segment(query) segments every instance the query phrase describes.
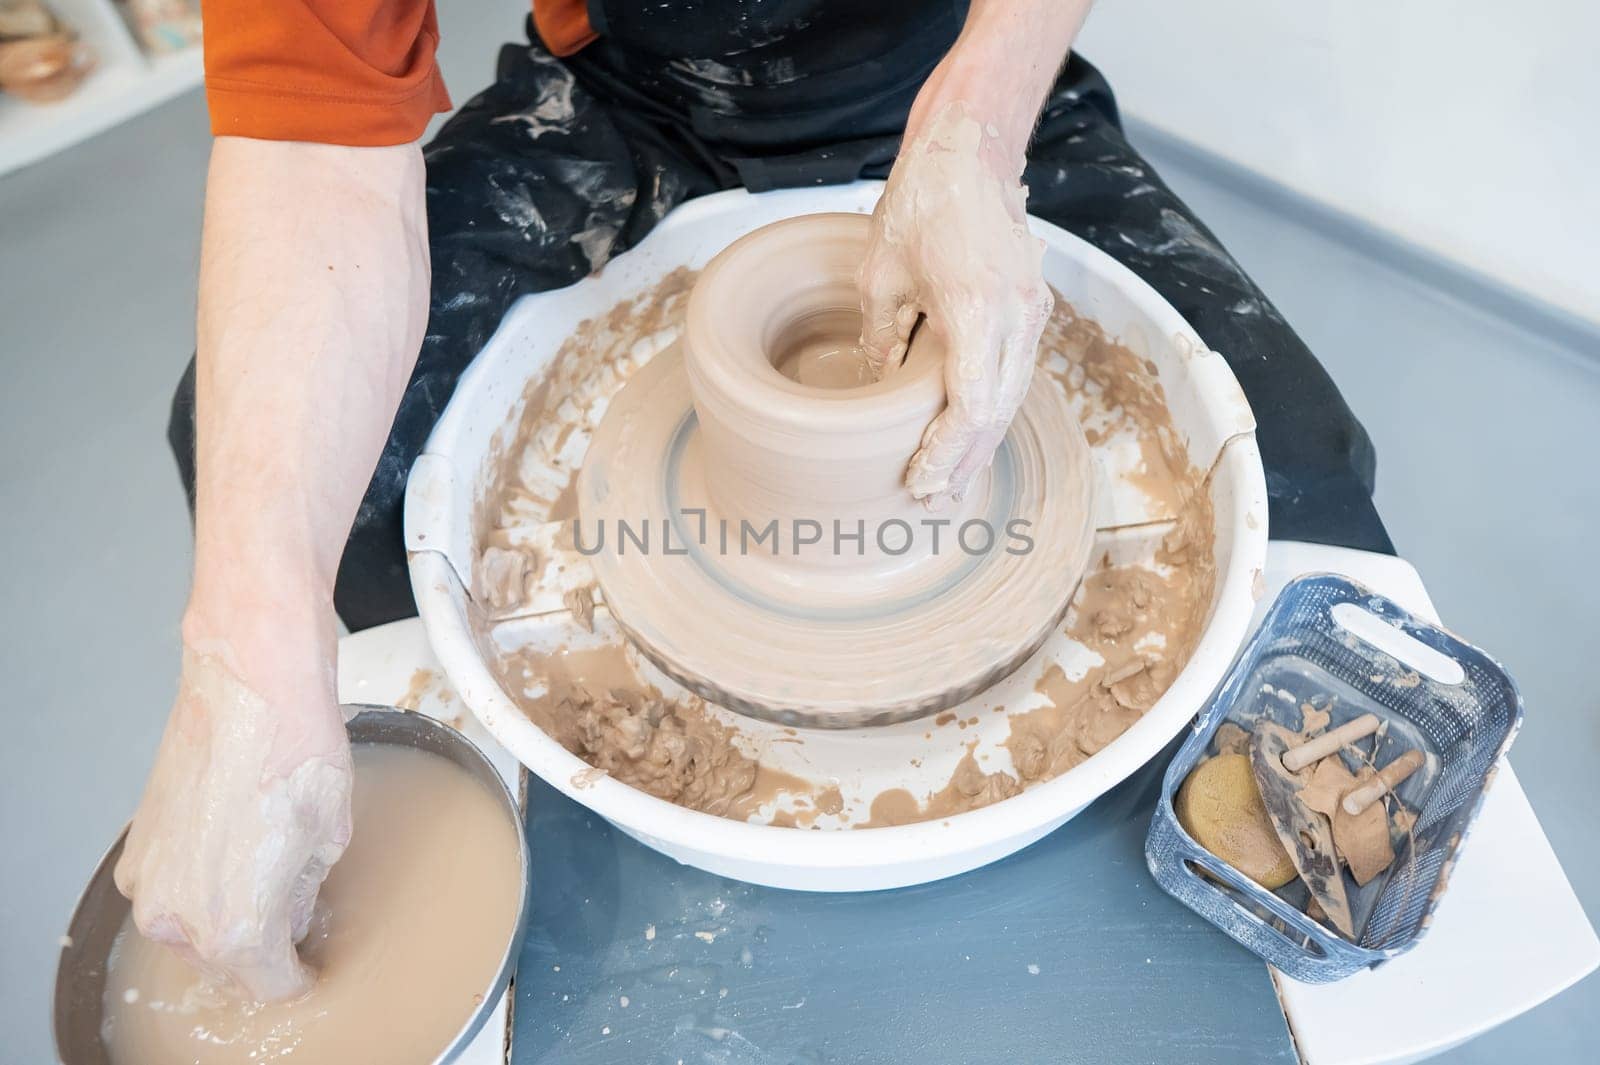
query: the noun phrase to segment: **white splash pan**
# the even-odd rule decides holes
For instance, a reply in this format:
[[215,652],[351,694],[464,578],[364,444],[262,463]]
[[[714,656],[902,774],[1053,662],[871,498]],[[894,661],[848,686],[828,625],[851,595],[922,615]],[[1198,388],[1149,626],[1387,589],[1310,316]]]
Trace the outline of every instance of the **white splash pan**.
[[[509,696],[485,661],[492,642],[547,648],[581,641],[581,630],[558,618],[522,619],[483,634],[482,613],[468,592],[476,554],[472,521],[479,487],[490,479],[494,436],[520,418],[525,391],[579,323],[651,288],[677,266],[697,269],[736,237],[779,218],[822,211],[871,212],[882,183],[750,195],[740,189],[698,199],[674,211],[642,244],[575,286],[519,300],[464,376],[410,476],[405,507],[405,534],[414,594],[434,652],[464,701],[489,732],[533,772],[637,840],[678,860],[728,877],[784,888],[829,891],[885,889],[944,878],[1000,859],[1051,832],[1150,759],[1189,722],[1221,678],[1245,636],[1265,562],[1267,515],[1265,485],[1249,407],[1226,364],[1155,291],[1115,260],[1058,227],[1033,219],[1032,230],[1046,242],[1045,275],[1066,300],[1119,341],[1154,363],[1194,466],[1211,470],[1217,576],[1207,625],[1191,659],[1162,698],[1127,732],[1077,767],[1003,802],[949,818],[888,829],[807,831],[734,821],[688,810],[606,777],[594,781],[585,764],[536,727]],[[1052,660],[1074,678],[1095,661],[1064,637],[1047,643],[1022,670],[956,713],[982,720],[968,732],[924,722],[849,732],[804,732],[799,743],[773,726],[728,715],[763,762],[817,780],[837,779],[848,798],[902,786],[920,795],[944,786],[969,741],[977,737],[985,770],[1006,767],[1007,715],[986,712],[1001,699],[1014,710],[1028,707],[1035,679]],[[1172,515],[1152,513],[1146,496],[1122,475],[1138,463],[1136,445],[1114,437],[1094,450],[1098,478],[1096,559],[1108,550],[1118,557],[1147,557]],[[666,343],[658,336],[642,343],[636,357],[647,358]],[[854,798],[843,816],[864,820],[865,803]]]

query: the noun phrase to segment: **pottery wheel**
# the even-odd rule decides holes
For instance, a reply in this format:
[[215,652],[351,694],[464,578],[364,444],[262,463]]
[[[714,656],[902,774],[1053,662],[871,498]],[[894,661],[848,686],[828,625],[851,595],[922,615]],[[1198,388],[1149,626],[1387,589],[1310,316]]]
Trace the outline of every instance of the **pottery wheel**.
[[1058,384],[1038,374],[991,467],[962,501],[943,511],[928,511],[904,489],[904,472],[927,424],[944,407],[943,344],[927,327],[919,330],[903,365],[875,383],[854,369],[854,274],[865,247],[868,219],[844,214],[793,218],[751,233],[716,256],[695,285],[681,341],[655,357],[614,397],[592,440],[578,481],[576,538],[615,620],[644,654],[673,679],[717,705],[768,720],[812,727],[862,727],[919,717],[965,701],[1020,666],[1060,622],[1086,566],[1092,538],[1092,476],[1088,446]]

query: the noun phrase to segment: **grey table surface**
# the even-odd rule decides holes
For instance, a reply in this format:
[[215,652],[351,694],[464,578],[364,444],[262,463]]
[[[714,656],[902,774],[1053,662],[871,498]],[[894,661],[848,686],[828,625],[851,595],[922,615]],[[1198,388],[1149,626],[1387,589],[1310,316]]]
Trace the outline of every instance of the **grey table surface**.
[[513,1065],[551,1062],[752,1065],[912,1062],[1294,1062],[1295,1052],[1264,965],[1162,892],[1146,870],[1142,843],[1170,749],[1063,828],[1005,861],[944,881],[887,892],[838,894],[802,893],[752,886],[683,866],[638,844],[540,781],[531,782],[527,824],[535,865],[534,910],[515,985]]
[[[6,677],[6,762],[0,795],[0,1062],[49,1061],[48,1000],[58,940],[83,881],[136,802],[173,693],[190,546],[184,502],[163,438],[169,393],[192,349],[200,207],[209,141],[202,95],[193,93],[0,182],[0,542],[7,555],[0,595],[0,676]],[[1585,563],[1600,513],[1594,430],[1600,419],[1600,331],[1553,331],[1512,306],[1428,270],[1398,250],[1279,200],[1156,139],[1143,138],[1151,160],[1238,256],[1325,363],[1375,438],[1380,458],[1378,504],[1402,553],[1419,568],[1447,624],[1497,654],[1521,681],[1529,713],[1514,755],[1520,778],[1591,920],[1600,915],[1600,854],[1592,814],[1600,803],[1600,699],[1590,664],[1600,640]],[[1036,979],[997,953],[963,951],[989,980],[960,984],[966,996],[1011,986],[1022,993],[991,996],[984,1031],[1020,1029],[1046,1009],[1075,1014],[1082,993],[1115,1002],[1116,985],[1036,998],[1030,988],[1069,990],[1068,951],[1092,951],[1092,929],[1071,942],[1051,933],[1071,926],[1071,898],[1049,909],[1036,893],[1027,916],[998,922],[1038,938]],[[1593,1061],[1600,978],[1591,979],[1445,1057],[1449,1062]],[[949,886],[885,897],[925,908],[927,941],[963,938],[961,908],[939,895],[1008,913],[1024,877],[1082,842],[1101,816],[1098,808],[1019,857]],[[489,79],[497,44],[518,34],[525,0],[442,5],[444,70],[458,101]],[[956,996],[914,1005],[932,982],[955,982],[955,956],[943,972],[896,966],[901,982],[871,1001],[907,1011],[906,1062],[961,1060],[942,1052],[941,1008]],[[920,966],[934,955],[912,951],[910,925],[890,949],[873,950],[879,926],[893,930],[894,907],[864,918],[854,936],[832,921],[850,902],[815,903],[830,946],[814,963],[902,955]],[[670,867],[617,840],[616,876],[617,912],[636,921],[646,910],[621,905]],[[741,997],[731,1031],[764,1032]],[[621,928],[606,957],[636,949],[634,928]],[[822,1051],[848,1060],[849,1047],[817,1038]],[[1164,1015],[1189,1023],[1181,995]],[[794,946],[805,933],[795,924],[778,941]],[[1122,887],[1108,868],[1101,889]]]

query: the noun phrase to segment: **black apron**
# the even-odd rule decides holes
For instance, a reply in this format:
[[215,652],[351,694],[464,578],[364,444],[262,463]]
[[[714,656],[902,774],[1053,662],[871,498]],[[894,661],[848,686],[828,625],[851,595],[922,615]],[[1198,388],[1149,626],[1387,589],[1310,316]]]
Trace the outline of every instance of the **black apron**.
[[653,3],[630,0],[590,0],[591,19],[602,38],[570,60],[584,83],[603,96],[654,112],[665,123],[684,123],[696,138],[715,149],[720,165],[753,191],[850,181],[892,164],[906,114],[923,82],[958,36],[967,10],[963,0],[879,0],[860,4],[833,0],[779,0],[735,5],[723,0]]

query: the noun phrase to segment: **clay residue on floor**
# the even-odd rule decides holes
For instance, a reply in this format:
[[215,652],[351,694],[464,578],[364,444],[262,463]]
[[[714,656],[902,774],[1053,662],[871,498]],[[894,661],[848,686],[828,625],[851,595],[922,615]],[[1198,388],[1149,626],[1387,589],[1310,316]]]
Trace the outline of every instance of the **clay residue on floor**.
[[[1204,626],[1215,580],[1212,507],[1204,470],[1194,468],[1171,418],[1155,367],[1078,314],[1060,295],[1040,345],[1040,366],[1076,397],[1091,446],[1113,432],[1131,431],[1140,450],[1140,467],[1125,476],[1150,499],[1149,512],[1172,516],[1152,565],[1117,564],[1103,556],[1083,580],[1067,618],[1067,632],[1101,660],[1076,680],[1052,663],[1035,688],[1044,701],[1009,713],[1010,733],[1004,744],[1014,770],[983,768],[974,740],[944,786],[920,798],[899,787],[873,796],[864,828],[943,818],[994,803],[1069,770],[1113,742],[1162,696],[1190,658]],[[745,820],[776,799],[785,799],[771,823],[806,829],[845,810],[837,784],[808,781],[760,764],[736,731],[695,696],[668,700],[638,677],[615,646],[607,663],[584,658],[601,652],[510,653],[495,663],[503,684],[539,727],[592,766],[640,790],[699,811]],[[494,443],[476,520],[485,591],[516,590],[532,560],[499,556],[494,550],[515,552],[513,530],[571,516],[572,483],[600,410],[631,373],[676,335],[695,274],[678,269],[652,290],[582,324],[527,392],[521,420]]]
[[420,668],[413,671],[406,690],[394,704],[397,708],[413,711],[421,711],[425,709],[440,720],[452,724],[458,724],[462,707],[455,705],[455,694],[445,675],[441,672],[425,668]]
[[395,706],[401,709],[416,711],[420,706],[427,692],[441,679],[434,671],[424,668],[415,669],[410,678],[406,692],[396,701]]

